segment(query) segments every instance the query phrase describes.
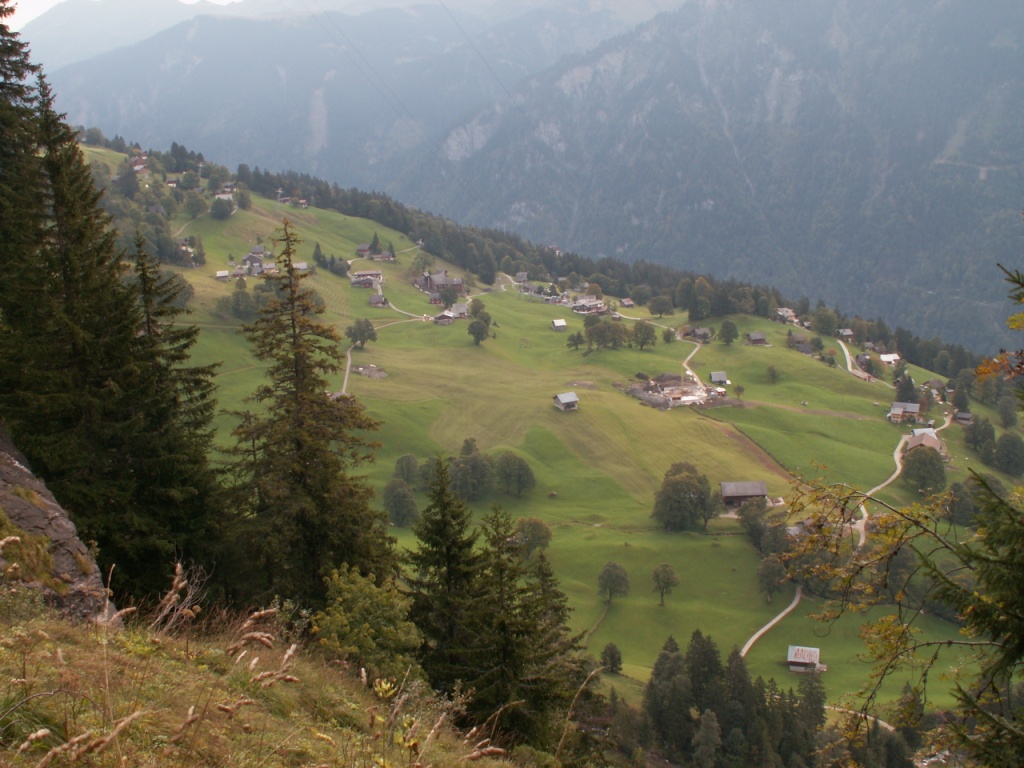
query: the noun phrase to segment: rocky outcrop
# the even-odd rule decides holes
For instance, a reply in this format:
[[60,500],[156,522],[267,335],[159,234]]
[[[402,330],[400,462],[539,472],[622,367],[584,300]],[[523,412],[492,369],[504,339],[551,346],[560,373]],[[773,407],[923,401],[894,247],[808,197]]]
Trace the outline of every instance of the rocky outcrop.
[[14,535],[20,540],[11,542],[0,551],[0,574],[6,574],[6,580],[17,579],[29,587],[41,589],[48,603],[70,618],[83,621],[110,620],[117,610],[109,600],[101,574],[89,550],[78,537],[76,529],[69,517],[43,483],[33,475],[24,458],[16,449],[6,433],[0,430],[0,540]]

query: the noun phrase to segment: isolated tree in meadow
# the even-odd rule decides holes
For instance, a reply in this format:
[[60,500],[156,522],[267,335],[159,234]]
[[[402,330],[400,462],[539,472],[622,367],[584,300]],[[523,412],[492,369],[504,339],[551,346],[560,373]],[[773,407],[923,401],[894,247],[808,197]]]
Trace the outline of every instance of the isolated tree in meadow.
[[657,333],[656,329],[652,324],[645,321],[639,321],[633,325],[633,344],[642,350],[645,346],[655,346],[657,339]]
[[322,607],[326,596],[323,578],[343,564],[354,565],[365,575],[375,573],[379,579],[391,570],[394,557],[383,515],[370,507],[371,490],[364,479],[348,474],[351,469],[369,458],[374,445],[364,436],[379,426],[350,395],[331,395],[327,376],[338,371],[343,361],[338,332],[318,318],[324,308],[302,284],[309,274],[295,269],[294,258],[300,241],[287,219],[276,235],[281,249],[276,261],[278,272],[265,278],[272,289],[255,322],[244,329],[257,359],[269,362],[265,381],[249,399],[261,405],[259,412],[246,414],[234,432],[236,439],[235,490],[237,539],[247,552],[243,577],[249,600],[287,594],[308,607]]
[[577,350],[586,342],[586,340],[582,332],[577,331],[569,335],[567,338],[566,346],[570,349]]
[[663,343],[668,344],[672,343],[676,341],[676,334],[675,330],[670,328],[666,328],[662,333],[662,339]]
[[602,569],[598,577],[598,585],[599,595],[606,598],[609,605],[614,597],[625,596],[629,591],[629,583],[627,571],[622,565],[614,562],[608,562]]
[[660,318],[667,314],[669,315],[674,314],[672,300],[669,296],[659,295],[651,298],[648,304],[648,310],[652,316],[656,315]]
[[415,456],[411,454],[404,454],[396,460],[393,476],[403,481],[410,487],[417,487],[419,480],[419,463]]
[[210,206],[210,213],[211,217],[217,220],[228,220],[234,211],[234,206],[232,201],[220,197],[216,197]]
[[600,655],[600,664],[604,667],[606,667],[608,672],[612,674],[619,674],[622,669],[622,654],[618,647],[613,643],[608,643],[603,648]]
[[668,531],[675,531],[695,528],[698,520],[703,520],[705,529],[707,522],[717,514],[719,503],[706,476],[700,474],[692,464],[678,462],[667,470],[661,486],[656,494],[652,517],[656,520]]
[[535,517],[525,517],[518,520],[516,524],[516,535],[519,542],[524,548],[525,556],[528,560],[536,551],[546,549],[550,543],[552,536],[551,528],[543,521]]
[[654,567],[652,574],[652,578],[654,586],[654,591],[658,592],[659,596],[659,605],[663,607],[665,604],[665,595],[671,593],[672,589],[681,583],[680,578],[672,565],[668,563],[662,563]]
[[197,191],[191,191],[187,193],[184,204],[184,209],[192,219],[197,219],[209,210],[209,204],[205,198]]
[[506,451],[498,456],[495,462],[495,472],[498,485],[507,493],[518,497],[536,487],[536,480],[528,462],[520,456],[510,451]]
[[371,240],[370,245],[370,253],[375,255],[381,253],[380,239],[377,232],[375,231]]
[[745,392],[745,387],[741,384],[737,384],[733,386],[733,391],[737,399],[742,400],[742,397]]
[[385,487],[382,496],[382,502],[384,509],[388,514],[390,520],[394,525],[402,527],[410,527],[420,518],[415,498],[411,489],[405,481],[398,478],[392,478]]
[[739,338],[739,332],[737,327],[733,321],[724,319],[719,330],[718,337],[725,345],[730,345]]
[[377,334],[372,321],[366,318],[360,318],[346,328],[345,335],[353,345],[360,349],[364,349],[367,342],[377,340]]
[[478,318],[472,320],[468,325],[467,332],[472,338],[475,345],[479,345],[489,337],[490,331],[488,325],[482,320]]
[[1011,476],[1016,477],[1024,473],[1024,441],[1017,435],[1010,432],[1006,432],[995,441],[993,452],[993,466]]
[[1019,403],[1018,399],[1012,395],[1005,395],[998,400],[997,409],[1001,423],[1004,428],[1008,429],[1016,425],[1018,420],[1017,414],[1017,410]]
[[452,487],[465,501],[474,501],[488,494],[493,490],[495,479],[494,463],[491,458],[474,449],[469,453],[450,459],[449,468],[451,476]]
[[946,483],[945,465],[941,455],[937,450],[928,446],[918,446],[905,454],[903,458],[903,466],[902,475],[906,483],[925,496],[937,493],[945,487]]
[[772,553],[763,558],[758,569],[758,578],[760,591],[765,595],[767,602],[771,604],[774,594],[781,590],[783,584],[787,577],[787,573],[784,565],[777,554]]
[[778,382],[779,377],[779,373],[777,369],[774,365],[769,365],[766,372],[767,379],[769,383],[774,384]]
[[473,298],[468,305],[468,313],[470,317],[476,318],[479,314],[485,310],[485,303],[478,298]]

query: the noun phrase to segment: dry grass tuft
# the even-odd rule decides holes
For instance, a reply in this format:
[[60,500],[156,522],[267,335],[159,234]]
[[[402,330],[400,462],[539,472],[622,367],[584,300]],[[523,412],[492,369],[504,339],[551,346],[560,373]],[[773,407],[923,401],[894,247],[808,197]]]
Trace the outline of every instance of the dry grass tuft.
[[6,681],[0,696],[0,765],[27,768],[153,766],[184,768],[201,765],[236,768],[289,768],[293,766],[444,766],[469,761],[488,766],[505,765],[502,752],[490,742],[466,743],[445,725],[461,711],[462,701],[439,698],[419,683],[398,685],[390,681],[361,681],[357,671],[294,643],[278,648],[277,611],[258,611],[231,623],[223,618],[197,625],[173,618],[181,604],[192,580],[188,572],[176,571],[174,587],[150,616],[121,612],[122,624],[74,625],[58,620],[41,606],[34,614],[16,619],[0,611],[0,680]]

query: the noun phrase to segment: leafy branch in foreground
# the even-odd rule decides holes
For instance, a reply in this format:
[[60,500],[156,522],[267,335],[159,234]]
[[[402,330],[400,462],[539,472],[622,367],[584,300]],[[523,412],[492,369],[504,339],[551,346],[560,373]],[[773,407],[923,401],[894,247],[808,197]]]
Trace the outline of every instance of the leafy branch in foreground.
[[[914,683],[907,688],[894,717],[905,720],[919,711],[930,674],[949,664],[956,706],[934,736],[939,746],[956,750],[966,764],[999,768],[1024,765],[1024,704],[1017,693],[1024,664],[1024,498],[1020,490],[1005,492],[989,479],[972,472],[976,503],[973,531],[953,525],[956,502],[953,492],[928,498],[925,503],[898,509],[844,486],[813,484],[797,498],[795,513],[809,519],[808,534],[790,558],[793,569],[809,588],[832,598],[821,618],[831,622],[847,611],[874,605],[892,605],[892,612],[863,626],[867,656],[874,666],[863,694],[862,713],[875,701],[882,681],[895,672],[910,670]],[[959,639],[925,639],[917,627],[925,610],[948,614],[962,626]],[[1024,373],[1024,352],[1003,353],[979,368],[978,375],[1002,375],[1012,379]],[[874,528],[869,538],[854,542],[852,520],[859,511],[867,518],[866,500],[883,511],[870,517]],[[1024,272],[1005,270],[1012,300],[1024,304]],[[1024,329],[1024,314],[1010,317],[1010,328]]]

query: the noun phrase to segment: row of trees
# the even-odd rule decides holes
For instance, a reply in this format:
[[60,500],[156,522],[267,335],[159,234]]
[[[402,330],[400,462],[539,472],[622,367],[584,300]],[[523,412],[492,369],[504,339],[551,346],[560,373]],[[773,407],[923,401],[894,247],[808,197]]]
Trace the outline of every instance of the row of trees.
[[[614,562],[608,562],[599,573],[597,581],[599,595],[605,598],[606,602],[610,605],[614,597],[621,597],[629,594],[630,584],[627,571],[621,564]],[[681,579],[673,566],[669,563],[661,563],[652,570],[653,591],[657,592],[659,596],[659,605],[664,608],[665,602],[665,596],[671,593],[673,589],[681,583]]]
[[[625,325],[612,319],[589,314],[584,321],[584,331],[568,335],[566,346],[570,349],[578,349],[586,343],[588,351],[607,348],[618,349],[627,346],[642,349],[655,346],[658,339],[658,333],[656,327],[650,323],[642,320],[630,325]],[[661,339],[667,344],[675,340],[675,332],[671,329],[665,329]]]
[[[476,501],[489,495],[497,488],[509,495],[519,497],[535,489],[536,479],[528,461],[518,454],[511,451],[504,451],[493,457],[480,451],[474,438],[466,438],[458,456],[449,457],[448,462],[452,485],[456,493],[466,501]],[[405,454],[397,459],[392,479],[389,483],[388,488],[405,488],[411,496],[413,490],[425,491],[434,480],[434,459],[430,458],[420,461],[412,454]]]

